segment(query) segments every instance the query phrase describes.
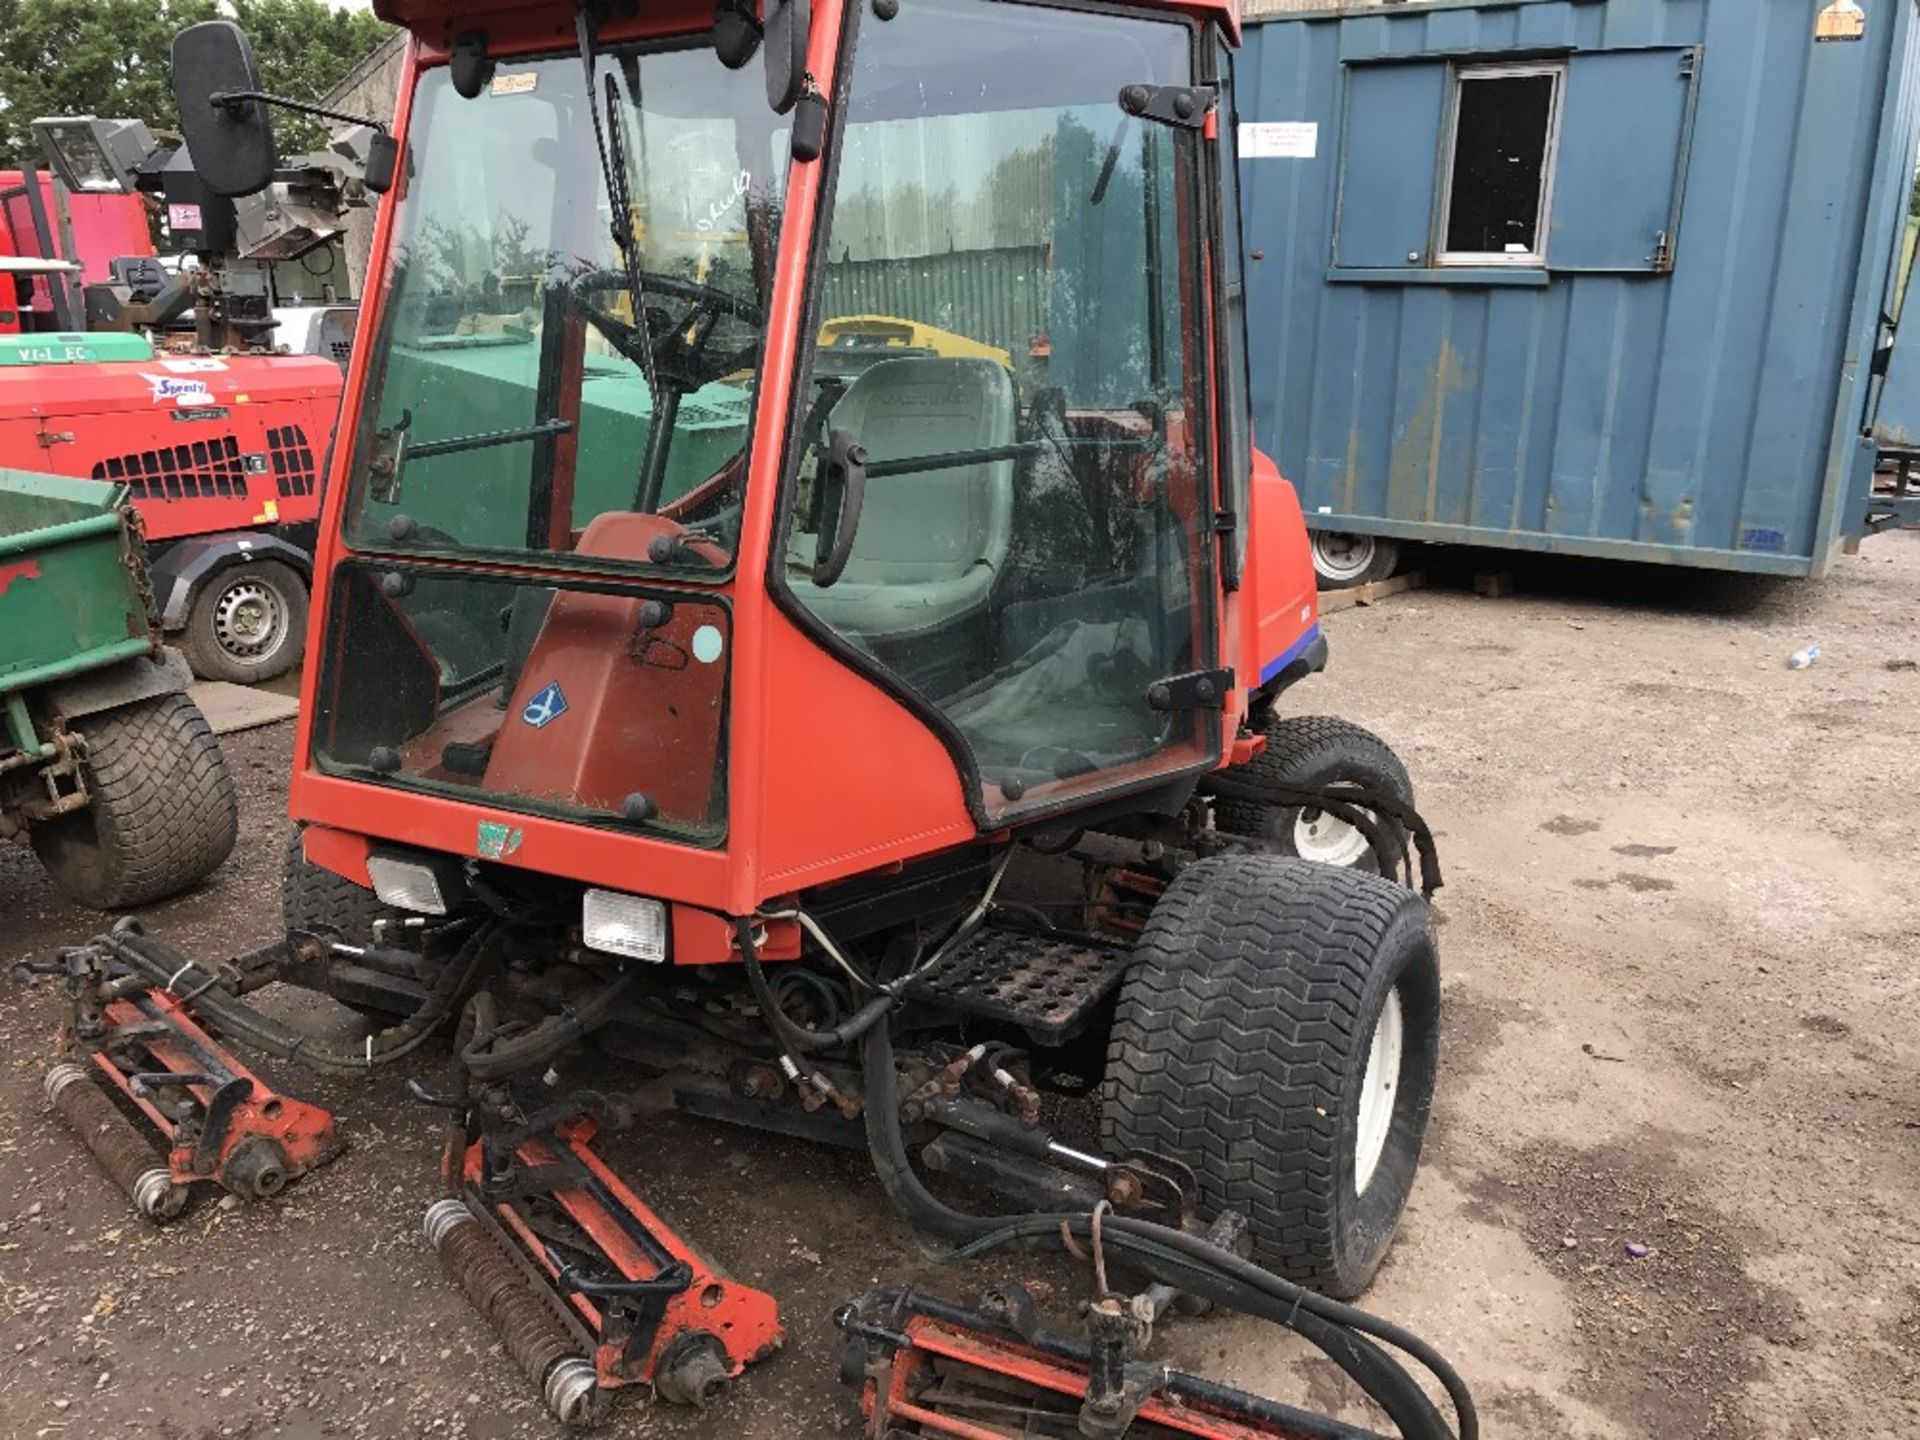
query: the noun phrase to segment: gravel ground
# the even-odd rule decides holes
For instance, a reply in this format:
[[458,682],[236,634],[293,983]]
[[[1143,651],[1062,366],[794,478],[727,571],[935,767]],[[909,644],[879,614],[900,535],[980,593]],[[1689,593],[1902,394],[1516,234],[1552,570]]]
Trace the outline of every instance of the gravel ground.
[[[1913,973],[1920,907],[1899,879],[1913,863],[1920,717],[1920,534],[1881,538],[1816,585],[1554,562],[1520,563],[1513,597],[1478,600],[1458,581],[1329,618],[1335,666],[1296,700],[1377,727],[1405,757],[1448,862],[1440,909],[1448,1035],[1436,1123],[1405,1227],[1368,1303],[1440,1344],[1476,1386],[1490,1437],[1886,1440],[1920,1434],[1920,985]],[[278,1077],[339,1113],[351,1152],[271,1206],[224,1209],[207,1199],[169,1231],[146,1229],[43,1108],[37,1082],[59,1005],[51,993],[8,991],[0,1015],[0,1436],[175,1440],[191,1437],[540,1436],[556,1431],[416,1235],[433,1190],[437,1116],[407,1102],[395,1081],[353,1085]],[[667,1117],[614,1140],[608,1156],[721,1263],[782,1297],[792,1341],[716,1412],[697,1419],[624,1402],[610,1434],[764,1439],[856,1434],[827,1319],[834,1305],[880,1280],[920,1279],[963,1298],[988,1277],[937,1271],[921,1257],[856,1158]],[[240,850],[212,884],[146,916],[169,937],[212,952],[248,943],[275,925],[288,725],[228,738],[245,805]],[[1330,1367],[1251,1321],[1175,1325],[1163,1340],[1168,1358],[1282,1398],[1363,1417]],[[45,953],[98,923],[58,902],[24,851],[0,851],[0,892],[10,913],[0,960]],[[1813,640],[1824,648],[1816,667],[1790,673],[1784,659]],[[314,1022],[338,1018],[330,1005],[298,998]]]

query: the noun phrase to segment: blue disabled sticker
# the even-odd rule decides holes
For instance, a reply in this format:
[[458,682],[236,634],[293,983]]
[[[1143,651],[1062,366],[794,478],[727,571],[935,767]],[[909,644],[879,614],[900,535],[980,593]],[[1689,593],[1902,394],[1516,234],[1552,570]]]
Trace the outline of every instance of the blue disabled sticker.
[[543,728],[566,712],[568,705],[558,681],[550,683],[528,700],[522,711],[522,718],[525,723],[537,729]]

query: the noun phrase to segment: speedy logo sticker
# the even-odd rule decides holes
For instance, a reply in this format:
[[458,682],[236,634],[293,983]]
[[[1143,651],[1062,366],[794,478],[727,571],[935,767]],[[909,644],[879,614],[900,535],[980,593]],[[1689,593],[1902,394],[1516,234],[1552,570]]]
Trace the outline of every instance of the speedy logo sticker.
[[524,838],[522,829],[500,822],[480,821],[477,828],[476,854],[481,859],[500,860],[513,855],[521,848]]
[[206,381],[167,375],[160,375],[143,372],[142,377],[150,387],[152,403],[188,406],[204,406],[211,403],[213,396]]
[[537,729],[543,728],[564,714],[569,707],[558,682],[554,680],[528,700],[523,708],[522,717],[523,722]]

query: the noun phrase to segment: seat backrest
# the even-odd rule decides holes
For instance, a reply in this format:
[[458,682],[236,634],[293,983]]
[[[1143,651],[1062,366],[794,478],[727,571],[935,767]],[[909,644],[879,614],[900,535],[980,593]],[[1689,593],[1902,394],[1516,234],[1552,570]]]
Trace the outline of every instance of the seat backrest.
[[[978,565],[997,569],[1005,558],[1010,534],[1014,464],[999,460],[868,479],[859,528],[843,581],[858,584],[909,584],[958,579]],[[829,424],[855,434],[873,463],[1008,445],[1015,436],[1015,401],[1007,369],[991,360],[916,356],[882,360],[858,375],[833,409]]]

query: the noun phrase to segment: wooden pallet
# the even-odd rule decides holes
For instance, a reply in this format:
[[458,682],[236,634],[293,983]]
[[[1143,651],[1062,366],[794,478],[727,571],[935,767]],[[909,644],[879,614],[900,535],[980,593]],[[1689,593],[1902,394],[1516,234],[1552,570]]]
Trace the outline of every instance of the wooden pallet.
[[1406,591],[1424,588],[1427,582],[1424,572],[1416,571],[1346,589],[1318,592],[1318,610],[1322,616],[1359,606],[1370,606],[1386,598]]

